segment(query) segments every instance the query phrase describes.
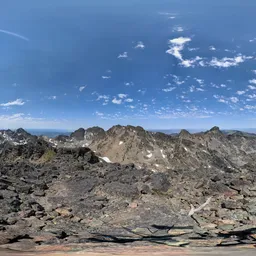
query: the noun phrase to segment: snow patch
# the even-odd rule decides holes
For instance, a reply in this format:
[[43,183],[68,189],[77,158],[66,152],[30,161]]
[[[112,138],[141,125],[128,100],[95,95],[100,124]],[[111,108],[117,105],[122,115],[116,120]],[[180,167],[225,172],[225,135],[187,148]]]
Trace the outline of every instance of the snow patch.
[[110,159],[107,157],[98,157],[108,163],[112,163]]
[[166,154],[165,156],[162,149],[161,152],[162,156],[165,160],[166,156]]
[[154,155],[151,153],[150,153],[146,156],[149,158],[150,158]]

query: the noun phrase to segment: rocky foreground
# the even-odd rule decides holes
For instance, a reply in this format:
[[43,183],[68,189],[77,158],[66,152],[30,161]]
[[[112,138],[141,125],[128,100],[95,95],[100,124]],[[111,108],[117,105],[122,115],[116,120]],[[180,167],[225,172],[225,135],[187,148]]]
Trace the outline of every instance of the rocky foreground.
[[[167,156],[168,161],[180,162],[183,168],[174,168],[158,171],[145,167],[138,168],[135,164],[106,163],[87,147],[63,147],[29,134],[20,129],[15,132],[9,131],[0,131],[0,243],[2,248],[27,249],[45,245],[85,244],[100,243],[104,246],[110,244],[129,244],[133,245],[162,244],[174,247],[215,246],[236,246],[247,245],[252,246],[256,244],[256,197],[255,138],[236,133],[236,143],[227,155],[229,144],[224,141],[234,139],[220,133],[216,128],[208,133],[208,141],[202,148],[211,154],[210,159],[205,152],[205,158],[198,153],[198,159],[202,159],[202,163],[197,168],[197,161],[193,162],[193,158],[185,154],[193,149],[202,152],[197,142],[188,143],[196,139],[191,135],[183,134],[181,139],[173,138],[180,146],[176,150],[185,149],[179,155]],[[219,136],[224,140],[223,147],[215,141],[220,141]],[[240,156],[235,155],[234,147],[238,153],[243,152]],[[211,149],[212,145],[216,145],[216,150]],[[156,134],[165,138],[164,134]],[[212,166],[209,168],[209,158]]]

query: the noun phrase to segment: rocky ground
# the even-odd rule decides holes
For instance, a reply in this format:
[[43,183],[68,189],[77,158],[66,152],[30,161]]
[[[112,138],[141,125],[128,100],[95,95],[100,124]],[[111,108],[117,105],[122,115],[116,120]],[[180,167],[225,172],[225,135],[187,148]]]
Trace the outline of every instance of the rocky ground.
[[[227,157],[221,160],[218,153],[222,150],[212,152],[211,159],[215,159],[215,168],[192,168],[171,169],[164,172],[154,172],[147,168],[138,168],[133,164],[106,163],[87,147],[69,148],[55,147],[41,138],[29,135],[22,129],[13,134],[8,130],[8,135],[13,140],[7,140],[7,135],[0,137],[0,205],[0,240],[1,248],[20,249],[29,250],[38,246],[80,244],[123,245],[166,245],[172,247],[238,246],[245,245],[251,247],[256,244],[256,183],[254,151],[255,143],[247,138],[239,137],[236,141],[243,141],[243,145],[253,145],[249,148],[242,147],[236,150],[244,150],[243,160],[248,159],[238,168],[228,166],[236,159]],[[191,209],[197,208],[208,202],[203,209],[189,216]],[[216,142],[215,136],[219,137],[219,131],[213,130],[210,139]],[[188,142],[182,138],[182,148]]]

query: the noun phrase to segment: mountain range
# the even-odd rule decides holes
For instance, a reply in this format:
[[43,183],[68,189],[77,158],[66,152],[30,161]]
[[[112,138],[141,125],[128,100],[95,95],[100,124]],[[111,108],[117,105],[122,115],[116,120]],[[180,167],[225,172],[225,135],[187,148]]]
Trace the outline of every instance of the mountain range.
[[256,142],[256,135],[240,132],[224,133],[217,127],[201,133],[191,134],[185,130],[175,135],[147,131],[140,127],[117,125],[106,131],[98,127],[86,129],[80,128],[69,135],[62,135],[52,138],[31,135],[23,129],[0,131],[0,245],[5,248],[15,248],[26,245],[33,248],[39,245],[97,242],[114,243],[136,242],[145,243],[152,241],[173,246],[219,246],[249,244],[256,244]]

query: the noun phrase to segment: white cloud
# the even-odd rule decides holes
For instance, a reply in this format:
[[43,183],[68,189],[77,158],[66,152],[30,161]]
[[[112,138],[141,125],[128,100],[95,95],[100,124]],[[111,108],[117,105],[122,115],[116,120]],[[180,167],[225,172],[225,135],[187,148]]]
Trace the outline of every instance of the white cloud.
[[140,41],[141,42],[138,42],[136,46],[133,48],[138,49],[144,49],[145,47],[144,43]]
[[176,26],[173,28],[173,32],[183,32],[184,30],[182,26]]
[[249,40],[249,42],[255,42],[256,40],[256,38],[252,38],[254,39]]
[[98,95],[98,98],[95,100],[98,101],[103,100],[103,104],[104,106],[108,104],[109,100],[109,96],[105,95]]
[[100,99],[108,100],[109,98],[109,96],[105,95],[99,95],[97,99],[97,101],[102,100]]
[[81,86],[80,88],[79,86],[79,91],[81,92],[88,86]]
[[178,38],[177,38],[169,40],[170,43],[176,45],[183,45],[191,41],[191,39],[190,38],[180,37]]
[[172,55],[181,61],[183,61],[183,58],[181,52],[184,48],[184,45],[192,40],[190,38],[180,37],[178,38],[174,38],[176,39],[169,40],[169,47],[170,49],[165,52]]
[[204,84],[204,80],[200,79],[194,78],[200,85],[203,85]]
[[32,117],[31,115],[27,115],[23,113],[15,113],[17,114],[7,115],[0,115],[0,120],[2,129],[3,128],[13,128],[15,129],[19,127],[30,128],[42,128],[56,127],[56,125],[60,128],[59,123],[61,123],[57,120],[48,120],[44,118]]
[[181,60],[183,61],[179,64],[185,67],[194,67],[194,64],[198,61],[202,60],[202,58],[198,56],[197,55],[194,59],[186,60]]
[[218,102],[228,104],[228,101],[222,96],[217,95],[213,95],[214,98],[217,99]]
[[104,114],[100,112],[96,111],[95,113],[96,115],[101,117],[105,115]]
[[230,97],[231,102],[235,103],[239,102],[239,99],[236,97]]
[[162,91],[166,92],[170,92],[176,89],[176,87],[170,87],[168,88],[162,89]]
[[128,58],[128,52],[125,52],[121,54],[117,57],[120,58]]
[[252,70],[253,73],[256,74],[256,70]]
[[57,98],[57,96],[49,96],[48,99],[51,100],[56,100]]
[[102,79],[111,79],[111,76],[102,76]]
[[190,92],[194,92],[195,90],[195,86],[193,85],[189,87]]
[[210,46],[209,49],[209,50],[214,51],[216,51],[216,48],[214,46]]
[[251,110],[253,109],[256,109],[256,106],[248,105],[247,105],[243,108]]
[[226,99],[221,98],[217,100],[219,101],[218,102],[227,104],[229,102],[225,100]]
[[199,48],[188,48],[188,51],[195,51],[199,50]]
[[254,84],[256,84],[256,79],[251,79],[253,80],[249,80],[249,83]]
[[145,95],[146,91],[146,89],[140,89],[137,91],[143,95]]
[[237,91],[236,94],[241,95],[245,94],[247,92],[245,91]]
[[256,90],[256,86],[250,85],[247,87],[252,90]]
[[202,58],[198,56],[189,60],[183,59],[183,57],[181,53],[184,48],[184,46],[185,44],[190,42],[191,40],[190,38],[186,37],[180,37],[170,40],[169,41],[169,47],[170,49],[165,52],[169,54],[170,54],[177,58],[177,59],[181,61],[180,65],[181,65],[188,68],[189,67],[194,67],[194,64],[197,62],[202,60]]
[[129,95],[125,94],[118,94],[118,97],[122,99],[127,97]]
[[245,60],[250,59],[253,57],[241,56],[243,55],[238,55],[237,57],[231,58],[225,57],[221,59],[217,59],[215,56],[209,63],[209,66],[223,68],[225,68],[237,66],[241,63],[245,62]]
[[0,104],[1,107],[6,107],[17,106],[21,106],[25,104],[25,102],[21,99],[17,99],[17,100],[5,103]]
[[124,101],[130,103],[134,101],[133,99],[129,98]]
[[248,95],[248,98],[251,99],[256,99],[256,94],[251,94],[253,95]]
[[113,104],[118,104],[118,105],[122,104],[122,99],[120,99],[114,98],[112,101]]
[[132,82],[125,82],[124,85],[127,86],[133,86],[135,84]]

